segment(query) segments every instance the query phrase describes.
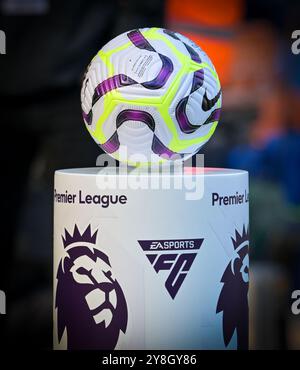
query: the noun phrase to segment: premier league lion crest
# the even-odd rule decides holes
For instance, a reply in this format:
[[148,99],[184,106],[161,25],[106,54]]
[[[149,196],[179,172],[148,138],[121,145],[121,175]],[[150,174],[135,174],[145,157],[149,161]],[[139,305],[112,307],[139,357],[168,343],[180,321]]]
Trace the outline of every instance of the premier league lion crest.
[[227,348],[236,330],[237,342],[237,349],[248,349],[248,294],[249,278],[248,274],[249,266],[249,232],[244,226],[241,235],[236,229],[235,234],[235,238],[231,238],[234,249],[234,253],[222,277],[221,282],[224,284],[220,294],[217,306],[217,313],[222,312],[223,314],[223,332],[224,342]]
[[118,282],[114,277],[108,256],[96,247],[97,230],[92,234],[90,224],[82,234],[81,234],[76,224],[72,235],[65,229],[65,236],[62,237],[65,254],[64,258],[60,261],[57,273],[57,285],[55,305],[57,312],[57,328],[59,342],[66,330],[68,349],[114,349],[118,341],[120,331],[126,333],[128,315],[126,302],[124,294]]

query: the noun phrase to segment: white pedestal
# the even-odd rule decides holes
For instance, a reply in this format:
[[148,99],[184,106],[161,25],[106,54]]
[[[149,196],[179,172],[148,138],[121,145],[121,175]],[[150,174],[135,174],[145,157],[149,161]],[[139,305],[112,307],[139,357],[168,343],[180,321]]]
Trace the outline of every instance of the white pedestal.
[[[240,170],[210,169],[198,170],[197,174],[187,169],[184,175],[149,174],[142,172],[125,175],[114,173],[115,169],[85,169],[58,170],[55,175],[54,212],[54,349],[226,349],[247,348],[248,332],[248,222],[248,173]],[[157,189],[145,188],[150,181]]]

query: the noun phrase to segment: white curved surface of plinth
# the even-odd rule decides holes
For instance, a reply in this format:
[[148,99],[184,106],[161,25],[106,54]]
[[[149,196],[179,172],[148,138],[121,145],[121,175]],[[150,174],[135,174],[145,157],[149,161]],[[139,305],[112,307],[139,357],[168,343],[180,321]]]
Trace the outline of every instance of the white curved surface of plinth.
[[231,349],[247,347],[248,325],[247,311],[249,224],[248,172],[242,170],[222,169],[185,169],[184,173],[148,173],[145,169],[122,172],[113,168],[88,168],[55,171],[54,197],[54,349],[108,349]]

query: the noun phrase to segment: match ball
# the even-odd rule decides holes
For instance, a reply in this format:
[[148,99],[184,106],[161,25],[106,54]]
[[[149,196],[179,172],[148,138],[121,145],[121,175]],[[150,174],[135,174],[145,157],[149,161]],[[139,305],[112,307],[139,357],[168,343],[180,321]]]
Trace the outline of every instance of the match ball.
[[98,52],[89,65],[84,77],[81,92],[81,103],[84,122],[89,132],[97,144],[107,153],[116,159],[132,165],[147,165],[166,161],[185,160],[197,153],[200,149],[212,136],[217,126],[220,117],[222,98],[221,87],[217,73],[209,57],[198,45],[179,33],[159,28],[143,28],[123,33],[109,42]]

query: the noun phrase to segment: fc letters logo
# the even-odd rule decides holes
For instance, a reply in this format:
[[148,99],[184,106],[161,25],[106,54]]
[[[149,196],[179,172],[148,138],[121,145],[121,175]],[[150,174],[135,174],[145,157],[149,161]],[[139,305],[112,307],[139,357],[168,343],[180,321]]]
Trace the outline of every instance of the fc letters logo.
[[204,239],[183,239],[181,240],[150,240],[138,241],[146,256],[156,272],[157,274],[161,271],[170,271],[165,283],[165,288],[173,300],[175,298],[187,275],[190,270]]

